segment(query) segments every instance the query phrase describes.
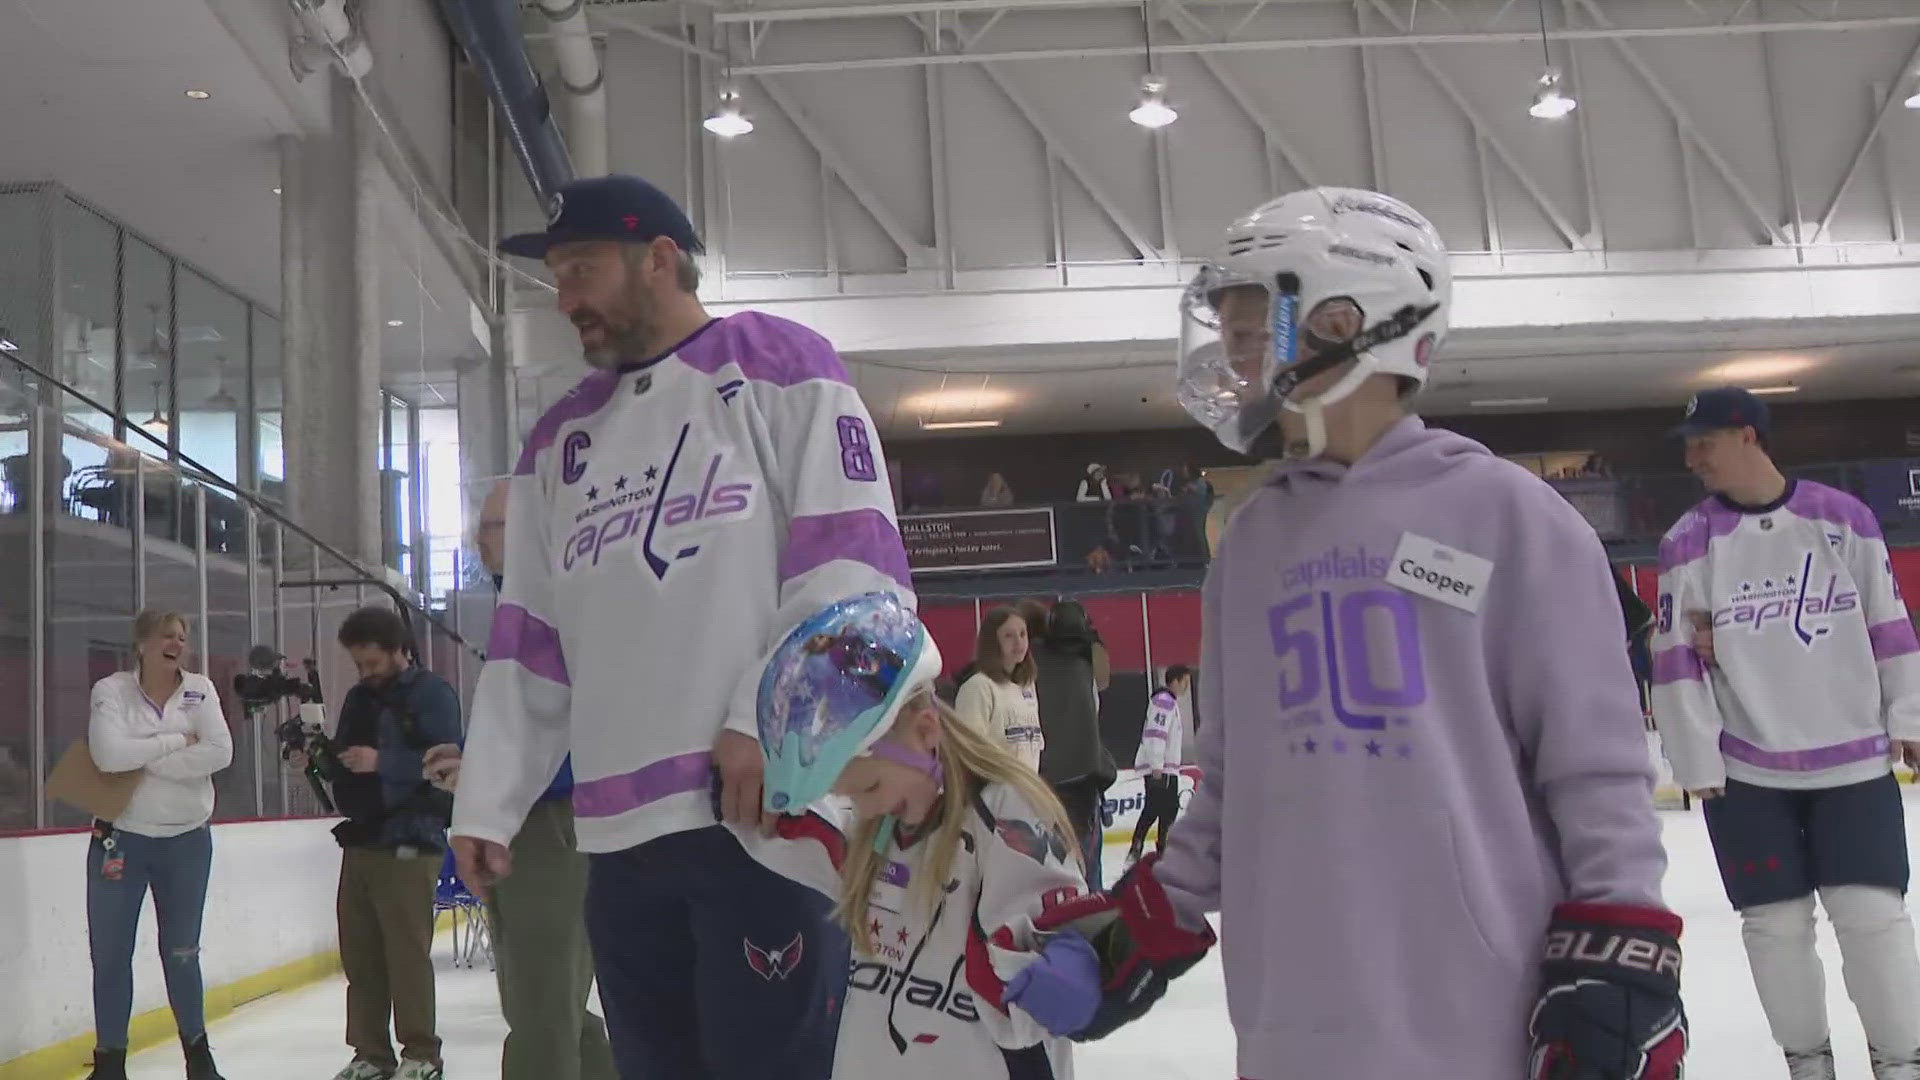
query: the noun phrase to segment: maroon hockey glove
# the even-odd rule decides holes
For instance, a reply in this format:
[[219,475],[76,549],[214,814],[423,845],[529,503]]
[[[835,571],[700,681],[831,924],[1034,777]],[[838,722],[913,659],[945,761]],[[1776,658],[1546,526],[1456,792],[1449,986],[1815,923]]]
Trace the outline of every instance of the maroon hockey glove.
[[1077,1041],[1097,1040],[1142,1015],[1166,992],[1167,984],[1200,961],[1216,940],[1210,928],[1198,933],[1179,927],[1172,906],[1153,872],[1160,855],[1149,854],[1127,872],[1110,892],[1079,897],[1045,910],[1035,922],[1041,932],[1072,930],[1088,940],[1100,960],[1101,1001],[1090,1023],[1072,1036]]
[[1557,906],[1548,930],[1543,967],[1543,991],[1530,1020],[1529,1080],[1679,1080],[1688,1041],[1688,1027],[1680,995],[1681,956],[1678,939],[1682,924],[1680,917],[1664,910],[1615,904],[1570,903]]

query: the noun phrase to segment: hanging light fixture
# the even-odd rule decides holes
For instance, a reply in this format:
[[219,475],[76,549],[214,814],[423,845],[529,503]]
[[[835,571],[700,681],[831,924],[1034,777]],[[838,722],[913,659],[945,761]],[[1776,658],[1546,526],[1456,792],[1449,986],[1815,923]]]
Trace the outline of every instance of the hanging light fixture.
[[237,410],[239,406],[237,399],[229,390],[227,377],[228,371],[227,358],[223,355],[216,358],[220,373],[217,392],[207,400],[206,405],[213,408]]
[[1528,111],[1531,116],[1541,119],[1562,119],[1577,108],[1577,101],[1562,90],[1562,73],[1553,65],[1548,43],[1545,7],[1545,0],[1537,0],[1537,5],[1544,65],[1542,73],[1537,81],[1537,88]]
[[169,421],[163,410],[162,390],[165,384],[165,379],[157,379],[153,381],[155,404],[152,414],[141,426],[156,437],[165,439],[169,426]]
[[705,119],[702,126],[709,132],[722,138],[732,138],[753,132],[755,124],[742,113],[740,106],[741,97],[737,88],[729,81],[723,83],[718,95],[719,103],[714,112]]
[[1140,83],[1141,96],[1137,106],[1128,113],[1128,118],[1136,124],[1151,130],[1161,129],[1178,119],[1178,112],[1166,103],[1167,80],[1155,71],[1153,59],[1153,26],[1147,3],[1143,0],[1141,11],[1145,33],[1145,59],[1147,71]]

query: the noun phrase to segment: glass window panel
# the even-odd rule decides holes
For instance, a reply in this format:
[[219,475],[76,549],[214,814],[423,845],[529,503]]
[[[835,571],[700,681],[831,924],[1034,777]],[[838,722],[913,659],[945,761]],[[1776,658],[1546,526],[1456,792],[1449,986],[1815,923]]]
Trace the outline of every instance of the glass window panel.
[[[29,565],[28,497],[23,493],[16,498],[11,488],[17,477],[30,477],[28,450],[28,384],[22,369],[0,356],[0,461],[7,464],[0,492],[0,687],[8,688],[0,696],[0,832],[30,829],[37,824],[33,795],[32,714],[29,696],[31,655],[29,590],[32,570]],[[0,196],[0,247],[7,243],[4,206],[7,196]],[[7,303],[5,270],[0,268],[0,309]]]
[[[61,280],[59,322],[57,328],[59,347],[57,376],[71,388],[110,408],[114,405],[117,340],[117,266],[119,255],[119,230],[113,223],[76,203],[62,199],[58,224]],[[107,437],[114,435],[110,415],[75,403],[66,408],[68,426],[79,426]]]
[[[247,716],[232,688],[234,676],[246,670],[246,654],[252,642],[248,584],[250,569],[243,551],[238,558],[210,553],[207,558],[207,654],[200,669],[214,682],[234,745],[231,765],[213,777],[216,791],[216,820],[230,820],[262,816],[254,781],[258,770],[256,724]],[[245,536],[244,515],[238,531]]]
[[[236,485],[241,481],[240,451],[245,441],[248,305],[190,269],[181,267],[176,276],[178,344],[176,352],[176,378],[179,407],[178,449],[183,458],[190,458],[216,476]],[[207,488],[204,542],[209,553],[243,559],[246,553],[246,522],[242,503],[215,485]]]
[[[172,266],[166,255],[130,235],[123,242],[121,296],[124,376],[122,410],[132,427],[124,437],[133,452],[151,457],[168,457],[174,422],[173,370],[174,366]],[[170,475],[162,480],[149,471],[142,505],[147,535],[177,541],[182,534],[177,482]],[[130,454],[118,454],[109,461],[109,469],[126,483],[133,481],[134,464]],[[158,445],[139,431],[161,441]]]
[[284,505],[284,448],[282,438],[282,353],[281,325],[279,320],[256,309],[253,313],[252,379],[256,416],[256,465],[259,489],[263,496],[279,505]]
[[421,445],[423,530],[429,547],[429,596],[442,598],[458,586],[459,556],[467,537],[461,470],[458,409],[449,407],[418,410]]
[[[47,619],[45,629],[45,741],[49,769],[74,742],[86,735],[92,685],[114,672],[132,667],[132,621],[137,604],[134,593],[134,536],[129,530],[82,515],[50,515],[46,532]],[[63,450],[69,457],[87,452],[98,434],[75,426],[59,427],[62,418],[49,414],[46,431],[61,431]],[[86,815],[62,804],[48,803],[47,823],[51,828],[86,825]],[[113,486],[97,489],[116,499],[132,490],[133,473],[111,479]],[[191,616],[191,605],[177,608]]]

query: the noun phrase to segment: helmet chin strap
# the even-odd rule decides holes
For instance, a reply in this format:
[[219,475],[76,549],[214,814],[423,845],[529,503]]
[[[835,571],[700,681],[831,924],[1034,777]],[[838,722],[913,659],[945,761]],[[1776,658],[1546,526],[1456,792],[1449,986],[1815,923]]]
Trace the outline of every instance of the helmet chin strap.
[[1288,457],[1307,458],[1319,457],[1325,452],[1327,443],[1325,415],[1326,407],[1336,404],[1353,394],[1364,381],[1378,371],[1378,362],[1371,352],[1363,352],[1354,357],[1354,364],[1333,386],[1307,400],[1297,402],[1291,399],[1282,402],[1282,409],[1303,416],[1307,431],[1305,445],[1289,443]]
[[[939,790],[944,784],[944,770],[938,759],[932,755],[913,750],[893,740],[883,739],[872,746],[867,752],[872,756],[891,761],[926,774]],[[889,813],[884,816],[874,836],[874,852],[883,856],[897,829],[897,815]]]

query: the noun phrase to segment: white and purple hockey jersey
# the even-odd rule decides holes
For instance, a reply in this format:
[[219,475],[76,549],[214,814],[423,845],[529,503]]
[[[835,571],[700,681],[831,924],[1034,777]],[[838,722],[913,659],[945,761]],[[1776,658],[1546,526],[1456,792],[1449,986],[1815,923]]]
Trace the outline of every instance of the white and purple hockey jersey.
[[1151,698],[1139,745],[1136,754],[1135,767],[1156,774],[1174,770],[1181,764],[1183,729],[1180,704],[1176,695],[1166,688],[1160,688]]
[[1652,769],[1607,558],[1590,525],[1548,485],[1468,439],[1404,418],[1351,467],[1323,459],[1286,464],[1234,514],[1204,586],[1197,762],[1204,776],[1168,844],[1157,874],[1188,928],[1216,909],[1240,1076],[1253,1080],[1397,1080],[1404,1077],[1486,1080],[1523,1075],[1545,930],[1557,902],[1590,901],[1658,907],[1666,860],[1652,803]]
[[507,844],[570,750],[579,846],[584,852],[620,851],[664,834],[712,825],[710,748],[723,727],[754,735],[757,682],[773,646],[805,617],[844,597],[882,589],[914,602],[884,465],[867,411],[828,342],[799,325],[755,312],[713,321],[662,358],[591,373],[534,425],[510,485],[504,587],[475,696],[452,832]]
[[[1677,783],[1688,790],[1722,786],[1729,777],[1765,787],[1801,789],[1838,786],[1873,779],[1890,771],[1890,739],[1920,740],[1920,645],[1897,587],[1881,531],[1870,509],[1850,495],[1819,483],[1795,481],[1774,505],[1744,508],[1714,496],[1683,516],[1662,541],[1653,664],[1654,715]],[[1693,621],[1711,617],[1716,664],[1708,669],[1692,647]]]
[[[994,782],[975,792],[951,875],[930,912],[911,903],[912,884],[921,869],[925,846],[889,844],[887,868],[875,885],[868,916],[877,951],[869,956],[855,948],[836,1052],[833,1080],[1066,1080],[1071,1077],[1071,1041],[1052,1036],[1020,1008],[1002,1003],[1004,984],[1036,958],[1042,941],[1033,921],[1045,909],[1081,895],[1086,887],[1068,839],[1046,824],[1016,789]],[[829,852],[841,839],[817,813],[805,819],[783,817],[780,838],[733,829],[752,856],[773,870],[838,899],[841,881]]]

